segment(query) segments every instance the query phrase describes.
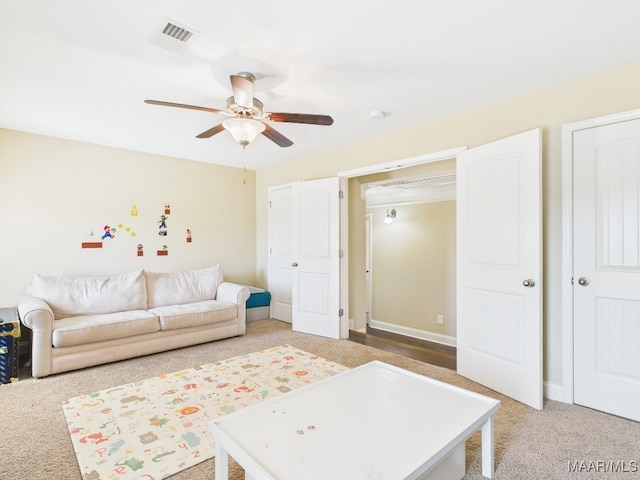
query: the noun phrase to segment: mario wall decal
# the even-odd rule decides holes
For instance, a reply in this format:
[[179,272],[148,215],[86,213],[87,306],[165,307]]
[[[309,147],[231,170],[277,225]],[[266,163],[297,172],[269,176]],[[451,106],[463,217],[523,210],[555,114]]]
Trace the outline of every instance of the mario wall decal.
[[[83,249],[97,249],[108,248],[108,244],[117,237],[121,238],[123,234],[127,237],[134,238],[138,235],[131,226],[120,223],[116,224],[112,223],[104,223],[102,229],[99,241],[83,241],[81,245]],[[170,204],[166,203],[163,205],[162,214],[157,219],[157,232],[160,237],[168,237],[169,225]],[[135,243],[135,255],[139,257],[144,257],[144,248],[142,243]],[[166,243],[158,247],[157,256],[167,256],[169,252]],[[130,217],[139,217],[138,207],[132,203],[129,211]],[[192,234],[191,229],[186,228],[186,243],[192,243]],[[86,231],[86,236],[90,237],[94,237],[94,229]],[[114,245],[121,242],[114,241]],[[160,241],[167,241],[164,238]],[[145,229],[145,239],[147,234]],[[152,230],[147,233],[151,233]]]
[[111,238],[111,239],[115,238],[115,235],[116,229],[109,226],[110,225],[106,225],[102,228],[104,232],[101,238],[103,240],[107,238]]

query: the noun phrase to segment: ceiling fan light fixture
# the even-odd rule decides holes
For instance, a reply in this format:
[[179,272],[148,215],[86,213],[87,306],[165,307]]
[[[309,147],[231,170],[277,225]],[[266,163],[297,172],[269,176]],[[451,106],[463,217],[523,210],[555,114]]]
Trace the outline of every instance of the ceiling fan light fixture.
[[269,122],[282,122],[328,126],[333,124],[333,118],[328,115],[278,112],[263,112],[263,103],[253,97],[255,75],[247,72],[242,72],[230,76],[232,91],[233,95],[227,99],[227,107],[226,111],[208,107],[155,100],[144,100],[148,104],[190,109],[220,114],[232,117],[199,134],[196,138],[209,138],[220,133],[224,130],[228,130],[237,142],[244,148],[248,145],[261,133],[269,140],[281,147],[290,147],[294,143],[268,124],[254,120],[257,118]]
[[237,142],[244,147],[248,145],[261,133],[266,129],[265,125],[258,121],[247,118],[231,118],[222,122],[223,127],[228,130]]

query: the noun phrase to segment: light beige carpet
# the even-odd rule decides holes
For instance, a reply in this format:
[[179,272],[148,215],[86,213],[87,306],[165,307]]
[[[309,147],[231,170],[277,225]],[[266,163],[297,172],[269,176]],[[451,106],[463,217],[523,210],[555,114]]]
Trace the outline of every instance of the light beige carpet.
[[[546,400],[544,410],[539,412],[465,379],[452,371],[344,340],[338,341],[292,332],[289,324],[271,320],[249,322],[248,333],[244,336],[39,379],[25,378],[23,371],[19,382],[0,386],[0,424],[2,428],[0,447],[0,477],[15,480],[69,480],[82,479],[62,411],[62,404],[72,397],[155,376],[281,345],[288,344],[349,367],[354,367],[376,359],[499,399],[503,405],[495,416],[496,462],[495,478],[499,480],[572,479],[625,479],[640,478],[640,424],[585,408]],[[480,479],[480,434],[474,434],[467,443],[467,479]],[[180,472],[170,478],[174,480],[190,480],[213,479],[215,458]],[[232,462],[231,480],[240,480],[244,478],[242,469]]]
[[207,426],[212,420],[347,370],[346,367],[288,345],[283,345],[192,367],[74,397],[62,406],[80,470],[86,479],[132,480],[166,478],[215,456],[215,441]]

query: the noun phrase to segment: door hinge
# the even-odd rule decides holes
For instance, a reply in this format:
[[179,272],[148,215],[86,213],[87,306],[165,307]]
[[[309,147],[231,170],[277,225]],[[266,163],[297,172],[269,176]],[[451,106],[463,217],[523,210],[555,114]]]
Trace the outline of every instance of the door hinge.
[[344,311],[343,308],[340,308],[339,311],[339,317],[342,317],[344,315]]
[[268,208],[271,208],[272,204],[272,201],[268,201]]
[[339,252],[339,258],[343,258],[344,257],[344,253],[343,249],[340,249]]
[[344,197],[344,192],[341,190],[340,189],[338,193],[339,199],[343,199]]

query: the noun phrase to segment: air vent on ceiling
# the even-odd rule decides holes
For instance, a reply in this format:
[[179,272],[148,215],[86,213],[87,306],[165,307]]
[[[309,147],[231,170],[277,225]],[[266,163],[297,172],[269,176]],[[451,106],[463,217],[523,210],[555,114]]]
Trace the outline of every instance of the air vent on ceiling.
[[151,43],[164,49],[175,53],[182,54],[188,49],[200,33],[192,28],[168,18],[162,18],[159,23],[156,32],[151,40]]
[[169,22],[166,25],[162,33],[182,42],[187,42],[194,33],[186,29],[173,24]]

